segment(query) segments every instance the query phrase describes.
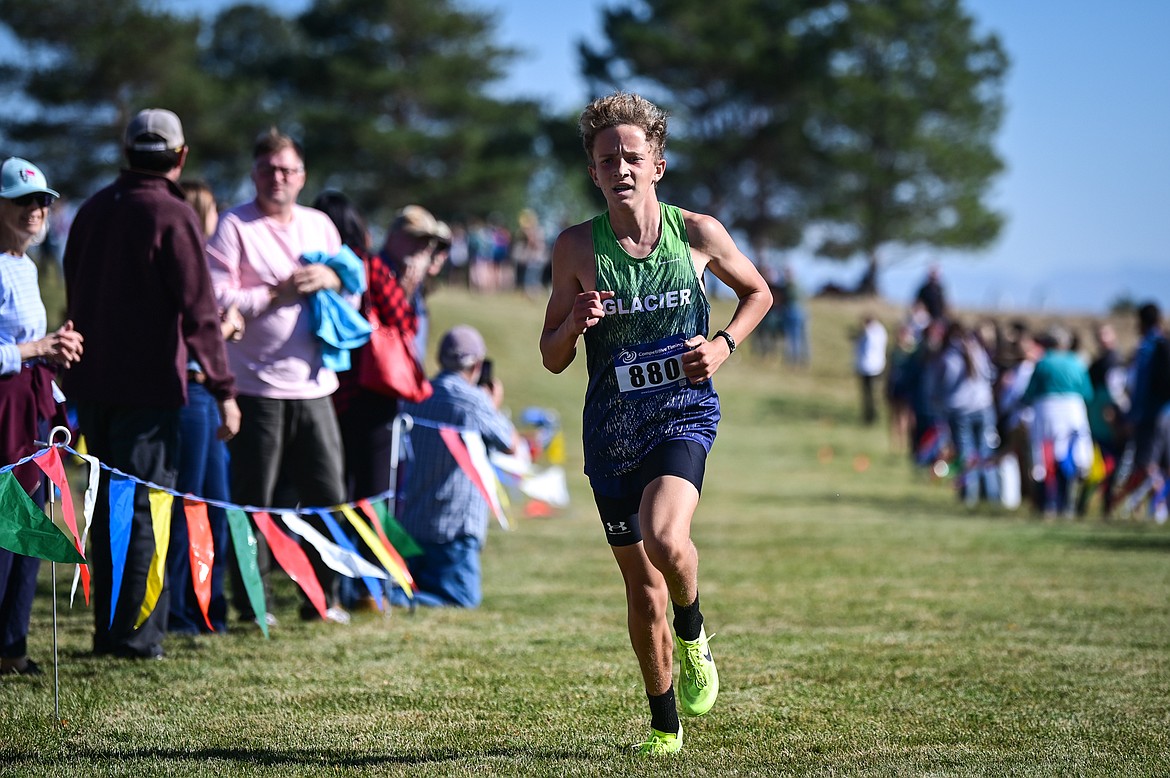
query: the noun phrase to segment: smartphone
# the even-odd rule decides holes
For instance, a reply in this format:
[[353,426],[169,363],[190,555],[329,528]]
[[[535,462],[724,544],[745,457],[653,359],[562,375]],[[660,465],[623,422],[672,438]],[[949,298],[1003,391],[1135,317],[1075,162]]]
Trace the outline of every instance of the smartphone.
[[491,386],[493,379],[493,364],[491,359],[484,359],[482,364],[481,373],[478,382],[480,386]]

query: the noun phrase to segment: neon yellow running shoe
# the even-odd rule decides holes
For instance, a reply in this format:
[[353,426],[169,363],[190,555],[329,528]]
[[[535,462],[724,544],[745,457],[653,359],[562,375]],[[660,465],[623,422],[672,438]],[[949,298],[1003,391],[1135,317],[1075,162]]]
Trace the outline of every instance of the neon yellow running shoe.
[[688,641],[675,637],[675,641],[679,648],[681,668],[678,683],[678,703],[680,711],[686,716],[700,716],[706,714],[713,706],[717,698],[719,686],[718,672],[711,653],[705,630],[701,628],[698,640]]
[[662,756],[676,753],[681,750],[683,743],[683,734],[681,726],[677,734],[665,732],[652,728],[649,740],[634,746],[634,750],[638,755],[657,756]]

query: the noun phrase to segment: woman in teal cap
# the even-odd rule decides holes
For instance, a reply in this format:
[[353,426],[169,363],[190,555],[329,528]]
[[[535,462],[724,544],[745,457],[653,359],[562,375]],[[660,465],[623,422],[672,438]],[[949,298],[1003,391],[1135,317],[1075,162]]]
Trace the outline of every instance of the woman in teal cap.
[[[8,158],[0,168],[0,467],[35,452],[41,428],[57,412],[53,374],[56,366],[68,367],[81,357],[83,337],[67,322],[54,332],[46,334],[46,312],[39,292],[37,267],[27,254],[29,247],[42,241],[47,233],[49,207],[59,194],[48,188],[42,171],[24,159]],[[27,657],[27,635],[40,560],[0,549],[0,674],[41,675],[40,667]],[[22,487],[32,494],[41,482],[35,464],[27,463],[13,471]]]

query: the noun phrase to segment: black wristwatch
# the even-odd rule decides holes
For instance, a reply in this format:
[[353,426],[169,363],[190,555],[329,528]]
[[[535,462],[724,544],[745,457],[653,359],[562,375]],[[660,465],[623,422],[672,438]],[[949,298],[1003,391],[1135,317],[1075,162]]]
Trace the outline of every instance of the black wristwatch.
[[736,342],[725,330],[720,330],[715,333],[715,336],[724,338],[729,348],[729,355],[734,353],[736,349]]

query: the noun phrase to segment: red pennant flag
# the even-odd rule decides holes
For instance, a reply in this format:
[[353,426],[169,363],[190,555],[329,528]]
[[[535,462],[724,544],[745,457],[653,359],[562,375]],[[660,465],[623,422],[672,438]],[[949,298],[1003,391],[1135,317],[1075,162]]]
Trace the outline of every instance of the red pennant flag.
[[326,618],[326,610],[325,595],[308,558],[297,542],[289,537],[279,529],[268,514],[263,512],[252,513],[252,518],[267,541],[273,557],[285,572],[300,586],[323,620]]
[[[208,518],[207,504],[184,498],[184,511],[187,523],[190,552],[190,567],[194,592],[202,614],[209,629],[214,630],[209,618],[209,607],[211,596],[211,578],[214,559],[214,542]],[[172,585],[180,585],[177,581]]]
[[1044,465],[1046,470],[1045,477],[1045,484],[1049,494],[1054,494],[1057,487],[1056,476],[1056,470],[1058,465],[1055,454],[1054,441],[1049,439],[1042,442],[1042,453]]
[[457,429],[443,426],[439,428],[440,435],[456,462],[480,492],[491,509],[499,519],[500,515],[496,510],[497,504],[482,477],[466,445]]
[[355,503],[372,525],[390,557],[399,565],[404,576],[410,583],[413,589],[417,591],[418,588],[411,575],[404,559],[394,547],[385,532],[379,519],[376,511],[367,499],[361,499]]
[[[62,464],[58,448],[54,446],[48,449],[47,453],[34,459],[39,468],[47,475],[60,492],[63,518],[66,527],[70,530],[76,547],[81,556],[85,557],[85,550],[77,526],[71,491]],[[78,569],[80,570],[84,596],[87,606],[90,601],[90,572],[88,564],[81,564]]]
[[57,448],[51,446],[43,456],[38,456],[34,460],[38,466],[60,490],[64,521],[66,526],[70,531],[76,544],[80,549],[80,536],[76,523],[71,494]]

